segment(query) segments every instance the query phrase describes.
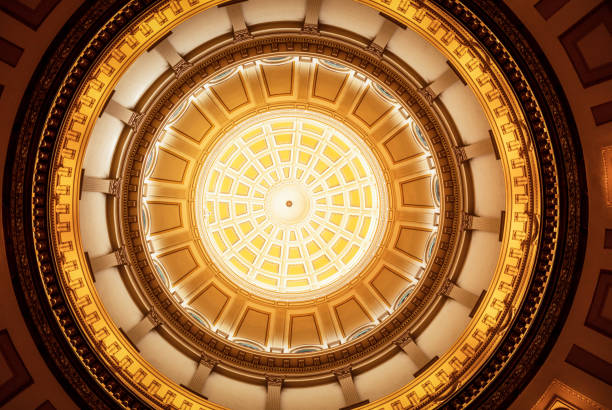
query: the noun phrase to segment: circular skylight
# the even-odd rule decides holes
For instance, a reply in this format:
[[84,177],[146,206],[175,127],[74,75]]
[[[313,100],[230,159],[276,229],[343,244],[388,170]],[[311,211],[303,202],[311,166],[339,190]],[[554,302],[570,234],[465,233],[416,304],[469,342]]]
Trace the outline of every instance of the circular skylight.
[[388,201],[386,185],[380,165],[368,147],[354,131],[340,122],[324,115],[301,110],[277,110],[252,117],[235,127],[219,141],[208,156],[198,178],[196,200],[198,229],[207,253],[224,274],[248,291],[263,297],[279,300],[299,300],[316,298],[334,291],[354,277],[371,261],[383,237],[388,211]]

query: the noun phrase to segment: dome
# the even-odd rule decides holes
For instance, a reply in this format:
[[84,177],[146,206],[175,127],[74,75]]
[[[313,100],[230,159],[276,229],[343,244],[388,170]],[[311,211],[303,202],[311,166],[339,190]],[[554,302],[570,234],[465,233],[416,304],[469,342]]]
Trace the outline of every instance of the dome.
[[[17,217],[12,223],[11,249],[40,274],[32,275],[17,267],[47,305],[23,301],[24,317],[40,307],[71,362],[62,373],[77,369],[87,388],[75,394],[124,407],[270,409],[504,407],[532,376],[564,321],[562,313],[572,302],[572,278],[579,274],[584,250],[583,166],[579,142],[568,131],[573,121],[555,87],[553,73],[528,59],[539,55],[537,47],[504,36],[520,31],[514,24],[495,22],[475,4],[429,2],[264,0],[217,2],[181,1],[117,4],[104,9],[83,7],[83,30],[66,49],[56,80],[32,82],[48,109],[31,114],[33,128],[20,130],[13,148],[29,156],[23,169],[13,167],[6,182],[20,199],[6,208],[30,217],[34,236]],[[500,5],[489,4],[495,16],[506,16]]]

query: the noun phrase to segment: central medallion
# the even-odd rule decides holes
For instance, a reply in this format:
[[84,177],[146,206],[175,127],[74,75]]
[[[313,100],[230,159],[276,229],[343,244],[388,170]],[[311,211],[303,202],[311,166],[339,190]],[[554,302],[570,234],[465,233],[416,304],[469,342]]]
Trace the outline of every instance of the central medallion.
[[256,115],[239,123],[216,143],[206,158],[197,180],[196,204],[198,228],[204,248],[212,261],[227,278],[249,292],[268,299],[289,301],[308,300],[324,296],[338,289],[359,274],[374,257],[384,235],[388,211],[388,194],[382,170],[374,154],[354,130],[336,119],[313,111],[283,109]]
[[264,210],[270,221],[278,225],[294,225],[302,223],[308,219],[309,212],[312,208],[312,195],[304,184],[299,181],[293,180],[289,180],[278,183],[270,188],[265,197],[265,201]]

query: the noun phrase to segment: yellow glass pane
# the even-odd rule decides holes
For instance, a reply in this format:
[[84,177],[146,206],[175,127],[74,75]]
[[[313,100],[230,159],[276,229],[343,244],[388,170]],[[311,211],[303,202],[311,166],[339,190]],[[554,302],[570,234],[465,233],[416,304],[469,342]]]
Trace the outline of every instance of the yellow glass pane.
[[339,153],[330,146],[328,146],[324,149],[323,154],[333,162],[336,162],[341,156],[341,154]]
[[332,213],[332,214],[330,217],[330,221],[334,224],[338,226],[340,226],[342,221],[343,215],[338,213]]
[[302,135],[300,139],[301,144],[310,148],[315,149],[319,143],[317,139],[307,135]]
[[292,142],[292,134],[278,134],[274,136],[274,139],[277,145],[282,145],[291,144]]
[[225,202],[221,202],[218,204],[219,214],[219,219],[223,220],[228,218],[231,216],[230,212],[229,203]]
[[235,206],[235,212],[237,216],[239,216],[244,214],[247,212],[247,208],[246,204],[238,203],[236,203]]
[[335,243],[332,247],[332,248],[336,254],[340,254],[345,247],[347,246],[348,242],[345,238],[341,237],[340,237]]
[[219,160],[220,162],[225,164],[227,161],[231,156],[237,149],[238,148],[234,145],[230,145],[224,153],[220,156]]
[[240,251],[239,253],[244,259],[250,263],[254,263],[254,262],[256,258],[256,254],[254,253],[246,247],[243,247]]
[[239,155],[235,157],[230,166],[230,167],[236,171],[239,171],[246,162],[247,161],[244,155],[240,154]]
[[261,275],[257,275],[256,280],[262,283],[272,286],[277,286],[278,281],[276,280],[278,279],[271,278],[267,276]]
[[254,229],[253,226],[250,221],[246,221],[240,224],[239,225],[239,226],[243,234],[245,235],[252,231]]
[[359,247],[355,245],[352,245],[352,246],[348,252],[342,259],[343,262],[345,263],[349,263],[355,256],[359,250]]
[[233,245],[234,244],[238,241],[239,238],[235,231],[232,227],[228,227],[223,230],[224,233],[229,242]]
[[340,185],[340,183],[335,173],[333,175],[326,179],[326,182],[329,188],[332,188]]
[[355,176],[350,166],[348,165],[344,165],[340,170],[346,183],[347,183],[351,182],[355,180]]
[[305,273],[306,272],[303,264],[289,264],[287,268],[287,274],[290,275],[301,275]]
[[349,196],[350,204],[352,207],[360,207],[360,194],[358,190],[354,190],[349,192]]
[[265,139],[258,139],[258,140],[252,143],[249,147],[254,154],[256,154],[268,148],[268,147],[267,143]]
[[271,273],[275,273],[277,274],[279,269],[279,265],[277,263],[268,261],[266,261],[268,260],[264,261],[262,265],[262,269]]

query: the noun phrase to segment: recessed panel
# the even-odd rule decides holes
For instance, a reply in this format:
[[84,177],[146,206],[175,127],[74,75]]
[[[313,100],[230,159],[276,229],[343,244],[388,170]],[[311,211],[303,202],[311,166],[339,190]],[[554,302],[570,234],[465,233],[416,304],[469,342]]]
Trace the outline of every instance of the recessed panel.
[[372,287],[375,291],[384,301],[389,307],[393,306],[395,300],[408,286],[411,282],[400,274],[392,270],[387,267],[383,267],[370,283]]
[[283,64],[261,64],[261,69],[265,83],[267,93],[269,96],[292,95],[293,75],[294,62]]
[[171,128],[183,135],[197,142],[201,141],[212,127],[211,122],[200,108],[194,103],[190,103],[184,113],[180,116],[178,120],[171,125]]
[[267,343],[267,338],[270,315],[269,313],[256,310],[252,308],[247,308],[240,320],[239,324],[234,335],[235,337],[254,341],[264,345]]
[[182,183],[184,178],[186,169],[188,165],[188,161],[167,149],[160,147],[157,153],[155,165],[149,177],[151,179],[164,182],[164,181],[176,183]]
[[423,229],[407,227],[401,227],[396,244],[396,248],[404,253],[421,262],[424,260],[426,247],[431,234],[431,231],[427,229]]
[[198,266],[189,247],[184,247],[167,252],[157,256],[157,258],[164,266],[171,282],[172,285],[184,278],[188,274],[197,268]]
[[421,147],[414,138],[408,124],[407,124],[397,131],[388,139],[383,144],[394,162],[400,162],[424,154]]
[[388,101],[382,99],[372,88],[368,88],[362,96],[359,102],[353,111],[354,115],[359,118],[369,126],[373,126],[377,122],[382,119],[385,114],[390,111],[393,107]]
[[229,296],[227,295],[217,287],[211,284],[202,291],[191,303],[191,307],[195,309],[208,319],[213,325],[217,322],[226,305],[229,300]]
[[210,87],[210,88],[226,110],[230,112],[245,104],[249,101],[242,76],[239,72],[219,83]]
[[334,308],[338,322],[344,337],[349,335],[358,328],[371,322],[372,319],[363,306],[353,297],[338,305],[334,306]]
[[179,203],[169,202],[162,202],[153,201],[147,202],[147,206],[150,215],[149,228],[149,233],[152,235],[163,233],[178,228],[182,226],[182,217],[181,206]]
[[321,98],[332,102],[336,101],[342,88],[349,74],[333,71],[322,66],[318,65],[315,70],[315,74],[313,92],[313,96]]
[[400,183],[402,196],[402,204],[406,206],[429,207],[434,207],[434,201],[431,189],[432,185],[431,178],[431,174],[419,177]]
[[308,314],[306,315],[292,316],[290,320],[289,347],[293,347],[305,345],[318,345],[322,343],[320,333],[317,324],[315,314]]

